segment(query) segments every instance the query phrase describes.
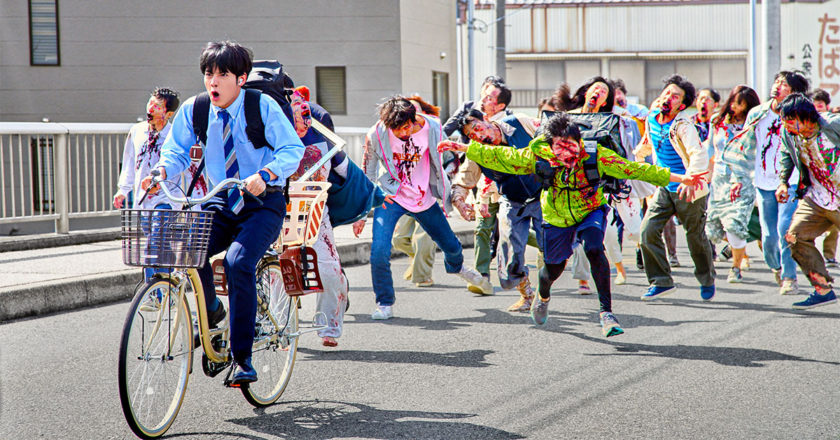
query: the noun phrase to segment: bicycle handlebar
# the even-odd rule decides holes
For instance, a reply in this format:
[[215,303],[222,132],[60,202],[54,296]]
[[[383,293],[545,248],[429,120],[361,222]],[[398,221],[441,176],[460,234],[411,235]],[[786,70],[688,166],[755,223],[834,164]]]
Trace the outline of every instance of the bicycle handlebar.
[[[231,185],[238,187],[244,194],[254,199],[262,206],[263,202],[255,195],[246,189],[244,181],[236,178],[227,178],[218,184],[203,197],[199,198],[178,197],[172,194],[166,185],[159,185],[167,197],[174,202],[192,205],[202,204],[208,201],[217,194]],[[164,179],[160,179],[160,171],[156,169],[151,172],[153,179],[149,189],[165,181]],[[147,189],[140,204],[148,194],[148,189]]]

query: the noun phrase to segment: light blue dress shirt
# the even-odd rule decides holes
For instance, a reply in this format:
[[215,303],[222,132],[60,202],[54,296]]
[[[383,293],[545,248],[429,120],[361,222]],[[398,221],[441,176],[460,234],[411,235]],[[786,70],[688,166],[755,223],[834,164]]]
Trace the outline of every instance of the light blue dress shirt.
[[[274,186],[283,186],[287,177],[292,175],[297,169],[305,149],[290,122],[278,104],[270,96],[262,95],[260,101],[260,112],[265,125],[265,137],[272,147],[255,148],[248,138],[245,130],[246,122],[244,111],[244,102],[245,90],[241,90],[235,101],[226,109],[231,116],[232,134],[239,168],[240,178],[244,179],[254,174],[261,168],[267,168],[279,177],[267,183]],[[172,122],[172,127],[161,148],[161,157],[155,168],[164,167],[166,171],[166,176],[176,176],[190,165],[190,148],[198,142],[193,129],[192,115],[195,97],[191,97],[181,105]],[[212,187],[226,178],[224,150],[222,142],[223,121],[219,115],[221,108],[211,104],[208,117],[207,140],[204,152],[205,172]]]

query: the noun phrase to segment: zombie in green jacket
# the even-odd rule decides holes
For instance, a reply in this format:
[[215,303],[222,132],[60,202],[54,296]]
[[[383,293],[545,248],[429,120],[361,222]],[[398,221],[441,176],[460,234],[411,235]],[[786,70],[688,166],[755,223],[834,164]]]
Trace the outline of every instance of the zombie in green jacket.
[[590,154],[596,154],[598,176],[611,176],[622,179],[642,180],[660,186],[673,182],[681,183],[680,196],[691,198],[695,190],[703,187],[702,173],[691,177],[671,173],[669,169],[627,160],[602,147],[586,151],[578,127],[562,112],[547,121],[543,135],[533,140],[527,149],[518,149],[502,146],[489,146],[474,142],[468,146],[448,141],[439,144],[439,149],[466,152],[468,158],[488,168],[511,174],[553,174],[540,197],[543,214],[545,266],[540,272],[539,281],[540,301],[532,302],[531,315],[536,325],[543,325],[547,319],[547,304],[550,298],[551,284],[562,274],[575,242],[580,240],[591,265],[592,275],[598,289],[603,330],[606,337],[623,333],[611,309],[611,298],[608,262],[604,251],[603,242],[608,206],[601,187],[590,183],[586,176],[587,163],[592,164]]

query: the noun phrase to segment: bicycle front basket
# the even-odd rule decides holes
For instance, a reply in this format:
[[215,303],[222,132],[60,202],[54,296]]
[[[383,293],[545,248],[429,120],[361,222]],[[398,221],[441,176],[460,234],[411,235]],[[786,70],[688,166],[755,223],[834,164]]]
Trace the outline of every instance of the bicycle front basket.
[[206,211],[156,210],[124,209],[121,213],[121,231],[123,260],[126,265],[144,267],[183,268],[198,268],[203,266],[207,257],[207,249],[214,212]]

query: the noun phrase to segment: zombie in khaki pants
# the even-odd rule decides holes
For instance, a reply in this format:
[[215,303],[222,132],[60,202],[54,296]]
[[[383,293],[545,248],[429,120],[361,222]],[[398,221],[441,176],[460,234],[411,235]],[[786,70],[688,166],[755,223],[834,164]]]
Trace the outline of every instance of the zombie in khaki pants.
[[790,244],[792,256],[811,283],[815,290],[807,299],[793,304],[794,309],[807,309],[837,302],[831,283],[834,281],[827,271],[823,257],[815,245],[815,239],[833,226],[840,226],[840,155],[840,115],[818,114],[813,104],[805,95],[797,93],[788,96],[780,105],[780,112],[784,125],[782,137],[783,151],[781,162],[781,173],[782,181],[775,194],[780,203],[786,201],[790,196],[786,182],[795,167],[800,171],[800,181],[796,196],[802,199],[793,216],[790,228],[785,236],[786,241]]

